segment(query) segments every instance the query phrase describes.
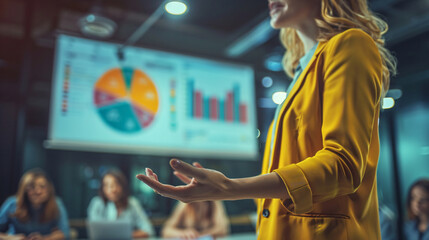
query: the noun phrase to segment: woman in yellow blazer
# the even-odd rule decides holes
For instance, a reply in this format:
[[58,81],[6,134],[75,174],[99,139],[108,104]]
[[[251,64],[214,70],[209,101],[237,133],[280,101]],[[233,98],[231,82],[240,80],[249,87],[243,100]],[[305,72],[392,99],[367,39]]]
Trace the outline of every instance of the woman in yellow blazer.
[[[378,123],[381,100],[388,87],[389,69],[394,71],[395,64],[381,37],[388,26],[369,11],[365,0],[273,0],[269,2],[272,27],[281,29],[281,39],[287,50],[284,61],[286,71],[292,78],[296,74],[295,82],[269,129],[263,162],[262,174],[255,177],[236,179],[229,179],[221,173],[213,170],[197,168],[175,159],[170,162],[177,175],[182,179],[188,177],[189,184],[176,187],[160,183],[155,173],[148,168],[145,175],[136,176],[162,195],[186,202],[202,200],[229,200],[249,198],[258,198],[258,239],[380,239],[376,182],[376,171],[379,153]],[[302,57],[312,49],[314,53],[298,78],[297,67]]]

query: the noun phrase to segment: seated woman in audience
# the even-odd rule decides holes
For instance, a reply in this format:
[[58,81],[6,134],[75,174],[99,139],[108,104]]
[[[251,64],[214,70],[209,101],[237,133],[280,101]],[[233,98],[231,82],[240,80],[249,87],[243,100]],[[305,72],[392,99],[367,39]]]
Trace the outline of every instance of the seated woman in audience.
[[172,215],[165,224],[162,230],[162,237],[168,238],[195,239],[204,236],[210,236],[214,238],[226,236],[229,231],[229,223],[222,202],[218,201],[204,201],[202,202],[193,202],[188,204],[180,202],[174,210]]
[[429,179],[421,179],[413,184],[410,188],[408,193],[407,200],[407,208],[409,220],[405,223],[405,227],[404,232],[407,240],[429,240]]
[[41,169],[34,169],[26,172],[22,177],[20,181],[18,191],[16,195],[7,199],[2,206],[0,210],[0,239],[52,240],[69,238],[69,228],[67,214],[63,204],[61,200],[55,196],[55,191],[52,182],[48,180],[46,175]]
[[102,178],[99,192],[99,196],[97,196],[92,199],[88,208],[88,218],[90,221],[99,220],[125,220],[130,221],[133,227],[133,238],[143,238],[155,235],[154,231],[151,223],[138,201],[133,197],[130,196],[129,191],[128,184],[125,176],[118,170],[109,170]]

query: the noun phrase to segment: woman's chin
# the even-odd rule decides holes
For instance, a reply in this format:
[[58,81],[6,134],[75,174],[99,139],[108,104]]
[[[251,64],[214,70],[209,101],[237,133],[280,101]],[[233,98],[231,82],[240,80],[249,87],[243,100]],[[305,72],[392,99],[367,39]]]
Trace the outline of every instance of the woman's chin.
[[108,201],[115,202],[117,202],[119,199],[119,197],[107,197]]
[[277,24],[279,23],[275,20],[277,19],[271,19],[270,24],[273,29],[280,29],[281,28],[280,24]]
[[279,17],[281,16],[272,16],[270,22],[270,24],[273,29],[277,29],[286,28],[288,24],[283,21],[286,19]]

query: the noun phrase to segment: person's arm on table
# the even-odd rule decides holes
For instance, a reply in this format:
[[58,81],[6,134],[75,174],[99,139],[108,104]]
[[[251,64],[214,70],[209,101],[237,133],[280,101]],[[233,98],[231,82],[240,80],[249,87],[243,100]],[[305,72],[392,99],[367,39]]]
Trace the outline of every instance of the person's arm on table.
[[13,235],[9,235],[4,233],[0,233],[0,239],[3,240],[25,240],[25,235],[21,234]]
[[46,235],[42,235],[39,233],[38,232],[29,234],[25,239],[28,240],[60,240],[65,239],[65,236],[61,230],[55,230],[50,234]]
[[146,232],[142,230],[138,230],[140,229],[133,231],[132,236],[134,238],[148,238],[150,235]]

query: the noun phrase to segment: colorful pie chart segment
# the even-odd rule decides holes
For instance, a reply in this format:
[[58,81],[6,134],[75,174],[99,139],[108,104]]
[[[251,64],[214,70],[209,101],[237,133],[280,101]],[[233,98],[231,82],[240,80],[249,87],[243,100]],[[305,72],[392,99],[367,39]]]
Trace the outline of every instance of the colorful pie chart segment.
[[101,118],[108,126],[122,133],[133,133],[138,132],[145,128],[149,127],[153,121],[159,108],[159,102],[158,93],[155,85],[148,75],[141,71],[136,69],[126,67],[124,68],[115,68],[108,71],[102,75],[95,85],[93,96],[94,103]]

